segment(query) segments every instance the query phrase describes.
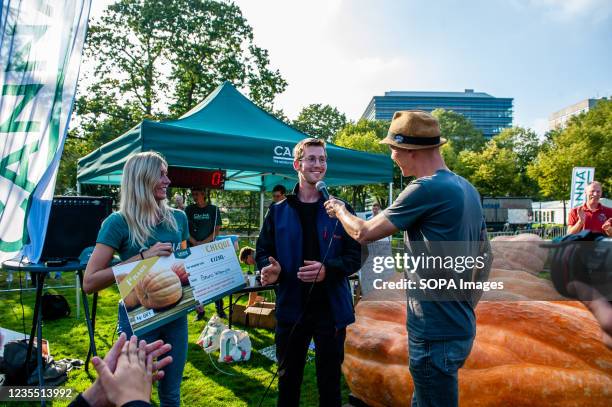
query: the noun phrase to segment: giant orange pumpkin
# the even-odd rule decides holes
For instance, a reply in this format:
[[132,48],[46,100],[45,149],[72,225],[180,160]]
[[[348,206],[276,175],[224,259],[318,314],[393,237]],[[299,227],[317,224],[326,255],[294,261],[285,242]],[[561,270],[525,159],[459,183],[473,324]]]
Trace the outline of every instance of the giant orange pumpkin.
[[160,309],[175,304],[182,296],[182,292],[181,283],[178,276],[172,270],[160,269],[151,269],[138,283],[135,289],[138,299],[143,306],[150,309]]
[[[609,406],[612,399],[612,352],[603,345],[599,325],[582,304],[575,301],[516,301],[521,299],[546,298],[559,298],[549,281],[540,279],[525,271],[492,269],[491,279],[505,282],[510,288],[506,293],[508,301],[484,301],[488,298],[502,299],[486,293],[476,309],[477,333],[472,351],[464,366],[459,372],[460,406]],[[379,291],[368,299],[362,300],[356,307],[356,322],[348,327],[345,348],[345,359],[342,369],[351,392],[370,406],[410,406],[413,385],[408,366],[408,351],[406,325],[406,302],[400,299],[390,300]],[[526,248],[517,245],[515,255],[524,257]],[[540,257],[537,264],[544,263]]]
[[501,236],[497,237],[492,240],[492,245],[494,260],[493,267],[501,269],[514,270],[522,270],[534,274],[538,274],[544,267],[547,255],[547,249],[540,246],[544,242],[538,235],[525,233],[513,236]]

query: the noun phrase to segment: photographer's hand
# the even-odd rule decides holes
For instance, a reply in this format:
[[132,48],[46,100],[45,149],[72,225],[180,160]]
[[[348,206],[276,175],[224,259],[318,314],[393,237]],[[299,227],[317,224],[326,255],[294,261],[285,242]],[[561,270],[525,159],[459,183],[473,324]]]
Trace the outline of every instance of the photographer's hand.
[[602,341],[608,348],[612,349],[612,305],[595,289],[579,281],[574,281],[568,285],[568,290],[571,292],[575,292],[577,296],[589,310],[593,315],[599,324],[602,330]]

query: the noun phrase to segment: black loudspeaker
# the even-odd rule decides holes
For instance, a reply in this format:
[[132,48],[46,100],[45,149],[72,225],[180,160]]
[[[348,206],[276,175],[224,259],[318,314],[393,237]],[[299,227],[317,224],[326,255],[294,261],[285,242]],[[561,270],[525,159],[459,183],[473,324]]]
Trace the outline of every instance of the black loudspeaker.
[[112,197],[61,196],[57,196],[53,199],[42,253],[40,261],[60,259],[65,260],[78,259],[84,249],[91,246],[95,246],[98,233],[103,221],[112,211]]

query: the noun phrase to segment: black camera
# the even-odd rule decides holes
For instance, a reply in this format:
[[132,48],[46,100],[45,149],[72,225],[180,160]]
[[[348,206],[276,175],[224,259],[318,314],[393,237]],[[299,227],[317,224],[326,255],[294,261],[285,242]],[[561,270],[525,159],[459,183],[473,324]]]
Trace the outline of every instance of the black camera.
[[557,291],[565,297],[576,298],[576,293],[568,289],[568,284],[574,281],[579,281],[597,290],[608,301],[612,300],[612,239],[602,234],[586,230],[576,234],[565,235],[559,242],[544,245],[551,249],[550,260],[551,279]]

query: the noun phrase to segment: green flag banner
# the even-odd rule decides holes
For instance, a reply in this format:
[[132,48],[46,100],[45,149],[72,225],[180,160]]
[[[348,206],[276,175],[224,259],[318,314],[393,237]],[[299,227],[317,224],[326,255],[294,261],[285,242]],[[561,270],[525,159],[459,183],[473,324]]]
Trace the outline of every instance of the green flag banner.
[[0,18],[0,245],[0,262],[21,253],[31,261],[38,261],[41,253],[54,190],[57,171],[72,109],[91,2],[90,0],[3,0]]

